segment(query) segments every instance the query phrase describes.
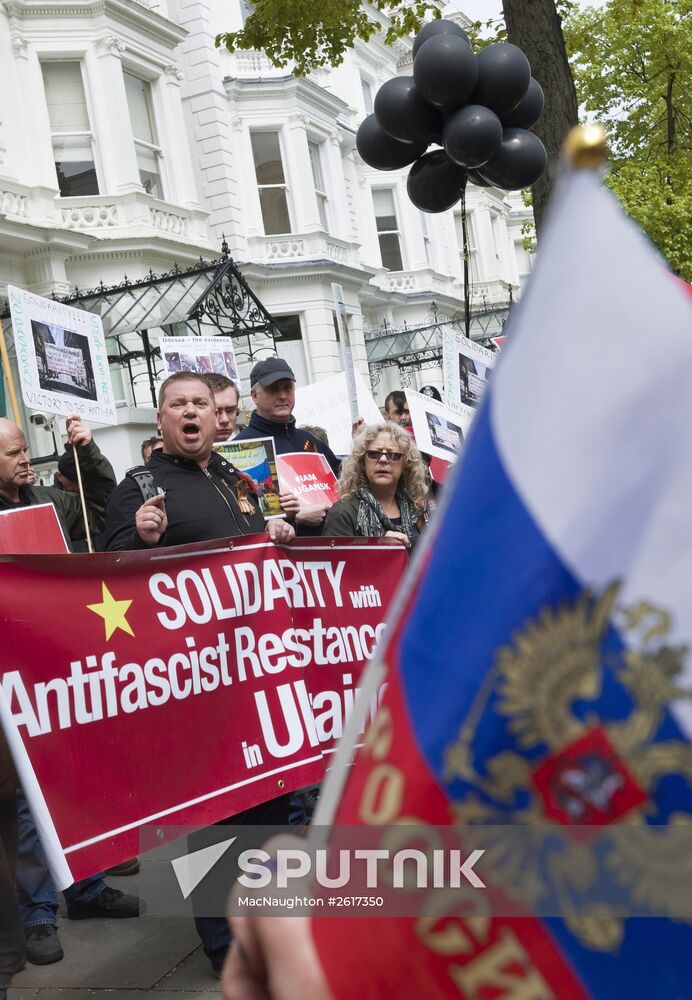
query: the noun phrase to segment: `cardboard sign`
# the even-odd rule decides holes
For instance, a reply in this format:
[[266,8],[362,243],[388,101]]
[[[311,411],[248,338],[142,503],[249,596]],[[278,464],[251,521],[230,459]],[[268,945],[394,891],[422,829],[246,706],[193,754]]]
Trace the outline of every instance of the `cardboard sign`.
[[407,389],[406,394],[416,443],[420,451],[447,462],[455,461],[476,412],[472,407],[462,405],[454,407],[448,406],[420,393]]
[[[338,373],[296,390],[296,401],[293,415],[298,425],[318,426],[326,430],[332,451],[339,456],[349,455],[352,449],[351,429],[352,425],[347,380],[344,373]],[[355,368],[355,377],[358,399],[358,412],[367,424],[383,423],[383,418],[370,390],[359,371]]]
[[26,554],[53,554],[70,552],[53,504],[48,503],[12,510],[0,511],[0,554],[11,555],[19,553]]
[[31,409],[64,416],[74,412],[89,422],[115,425],[117,420],[102,322],[98,315],[68,306],[57,301],[42,297],[8,284],[8,294],[20,381],[25,405]]
[[361,671],[383,633],[385,612],[406,564],[404,549],[379,540],[343,539],[333,546],[320,539],[303,539],[287,548],[275,547],[264,534],[234,539],[233,549],[220,540],[156,551],[96,554],[88,556],[13,556],[0,560],[0,605],[3,610],[3,641],[0,650],[0,717],[59,889],[137,854],[139,827],[151,823],[207,825],[322,778],[329,755],[352,708]]
[[496,362],[496,354],[449,327],[444,327],[442,333],[443,367],[446,397],[451,404],[460,404],[474,407],[478,406],[486,387],[489,376]]
[[221,374],[231,379],[243,394],[232,337],[160,337],[159,342],[162,362],[164,367],[165,377],[172,374],[188,371],[200,374]]
[[239,470],[251,479],[254,487],[255,494],[259,500],[260,509],[266,520],[284,516],[279,499],[280,489],[274,443],[273,437],[231,441],[213,445],[214,449]]
[[293,492],[299,500],[302,509],[307,510],[316,508],[323,509],[331,507],[340,497],[340,493],[337,480],[325,456],[319,453],[289,453],[277,456],[277,468],[282,490]]

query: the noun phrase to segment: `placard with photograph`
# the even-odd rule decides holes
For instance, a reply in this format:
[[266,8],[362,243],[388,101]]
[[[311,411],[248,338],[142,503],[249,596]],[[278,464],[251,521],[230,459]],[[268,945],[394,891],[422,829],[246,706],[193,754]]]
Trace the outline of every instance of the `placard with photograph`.
[[236,468],[252,480],[259,500],[260,509],[266,520],[284,516],[281,508],[279,495],[280,490],[273,437],[214,443],[214,449]]
[[217,374],[224,375],[233,381],[242,394],[242,388],[232,338],[226,337],[161,337],[159,343],[165,376],[186,371],[201,374]]
[[448,406],[420,393],[405,389],[416,443],[420,451],[447,462],[453,462],[460,451],[475,414],[475,410],[468,405]]
[[8,284],[7,292],[10,308],[20,382],[24,401],[30,409],[63,416],[75,413],[89,422],[115,425],[117,421],[103,328],[100,316],[32,293]]
[[496,362],[496,354],[451,328],[447,327],[442,332],[443,368],[446,396],[449,404],[460,404],[477,407],[485,390],[490,374]]

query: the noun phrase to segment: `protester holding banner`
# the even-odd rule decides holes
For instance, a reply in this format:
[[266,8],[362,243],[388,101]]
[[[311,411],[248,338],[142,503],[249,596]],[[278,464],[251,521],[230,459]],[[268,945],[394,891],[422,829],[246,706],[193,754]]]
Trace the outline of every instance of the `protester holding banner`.
[[[222,537],[268,532],[272,541],[287,542],[295,537],[294,528],[281,518],[265,522],[249,481],[212,449],[217,430],[216,401],[206,379],[193,373],[181,372],[167,378],[160,388],[157,424],[163,439],[164,449],[154,453],[144,470],[130,470],[113,495],[108,507],[105,533],[107,550],[135,549],[197,542]],[[215,974],[219,975],[230,944],[230,934],[223,918],[201,916],[196,919],[196,926]],[[233,824],[280,824],[288,822],[290,795],[284,795],[233,817]]]
[[[295,404],[295,374],[284,359],[272,357],[259,362],[253,367],[250,377],[252,397],[256,407],[251,416],[248,427],[237,435],[236,441],[270,436],[274,439],[276,455],[299,452],[317,452],[324,455],[335,475],[339,473],[339,460],[329,447],[309,432],[298,428],[292,415]],[[296,525],[299,535],[319,534],[319,527],[324,519],[325,509],[314,508],[309,511],[299,511],[296,516]],[[286,513],[290,516],[294,511],[292,506]]]
[[266,525],[252,491],[252,484],[212,449],[216,431],[216,409],[214,397],[205,379],[197,374],[181,372],[166,379],[159,392],[158,426],[163,438],[163,450],[154,452],[145,470],[131,469],[111,497],[106,515],[105,550],[139,549],[159,545],[173,545],[224,537],[268,531],[273,541],[285,542],[294,538],[294,529],[283,520],[273,520]]
[[[5,418],[0,418],[0,510],[7,510],[52,502],[56,510],[67,539],[74,543],[85,538],[84,518],[79,494],[40,485],[29,485],[30,469],[26,438],[20,428]],[[83,424],[77,415],[67,417],[67,430],[68,444],[72,449],[78,447],[88,517],[91,530],[96,532],[102,527],[107,500],[115,486],[115,477],[111,464],[102,454],[93,439],[90,429]]]
[[355,440],[352,455],[344,462],[340,482],[342,498],[328,511],[323,527],[323,536],[337,536],[391,537],[398,539],[408,548],[416,541],[426,521],[428,502],[428,480],[426,468],[410,435],[395,423],[386,427],[371,425],[365,428]]

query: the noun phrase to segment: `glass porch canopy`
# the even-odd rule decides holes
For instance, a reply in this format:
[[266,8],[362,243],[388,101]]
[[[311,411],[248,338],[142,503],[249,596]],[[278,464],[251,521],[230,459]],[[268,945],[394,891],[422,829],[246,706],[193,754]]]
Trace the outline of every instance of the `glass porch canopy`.
[[186,269],[175,267],[165,275],[157,275],[150,271],[147,277],[134,281],[125,278],[119,285],[99,287],[85,292],[78,289],[61,301],[100,315],[106,338],[116,338],[131,333],[183,324],[189,328],[176,330],[177,334],[234,336],[265,333],[274,338],[279,332],[272,317],[251,290],[229,254],[227,245],[223,243],[221,259],[207,263],[201,257],[199,264]]
[[[418,355],[429,356],[431,352],[441,355],[443,331],[447,329],[463,333],[463,319],[455,319],[412,329],[398,328],[388,332],[386,328],[368,332],[365,336],[368,364],[395,364],[402,359],[410,361]],[[508,306],[471,314],[470,334],[473,340],[482,341],[501,335],[509,310]]]

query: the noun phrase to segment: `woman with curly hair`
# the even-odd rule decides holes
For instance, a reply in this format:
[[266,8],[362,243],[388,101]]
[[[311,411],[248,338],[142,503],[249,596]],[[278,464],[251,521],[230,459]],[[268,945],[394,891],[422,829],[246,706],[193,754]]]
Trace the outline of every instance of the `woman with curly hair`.
[[408,549],[415,542],[427,519],[428,497],[428,480],[426,468],[410,435],[396,424],[366,426],[355,439],[352,454],[343,463],[340,480],[341,498],[327,513],[321,534],[328,536],[392,537],[400,540]]

